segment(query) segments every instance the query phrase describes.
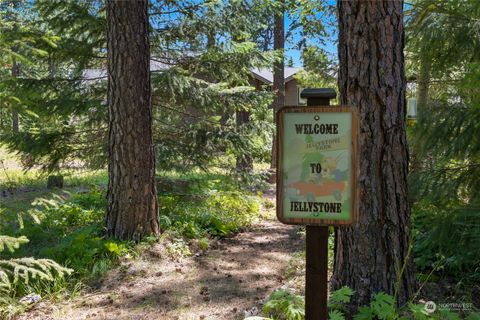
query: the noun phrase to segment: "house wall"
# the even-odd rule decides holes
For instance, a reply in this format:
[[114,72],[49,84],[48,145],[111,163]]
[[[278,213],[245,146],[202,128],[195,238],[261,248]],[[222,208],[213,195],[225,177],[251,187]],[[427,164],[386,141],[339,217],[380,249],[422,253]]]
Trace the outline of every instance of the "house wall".
[[285,85],[285,105],[288,106],[298,106],[300,105],[298,101],[298,85],[297,80],[293,79],[292,80],[287,82]]
[[[299,104],[298,97],[298,83],[296,79],[293,79],[285,83],[285,106],[294,106],[307,105],[305,104]],[[265,84],[261,81],[257,79],[249,79],[250,85],[254,86],[257,90],[262,90],[262,85],[264,85]],[[268,90],[272,90],[270,85]]]

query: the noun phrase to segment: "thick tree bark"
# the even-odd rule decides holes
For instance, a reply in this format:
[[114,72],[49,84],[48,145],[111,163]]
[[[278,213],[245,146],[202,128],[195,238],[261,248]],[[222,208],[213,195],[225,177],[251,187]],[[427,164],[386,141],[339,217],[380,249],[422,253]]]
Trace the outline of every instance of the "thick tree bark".
[[[284,69],[284,44],[285,40],[284,19],[284,0],[278,0],[282,7],[282,9],[274,16],[274,51],[280,53],[280,58],[274,62],[273,77],[273,83],[272,90],[274,93],[274,97],[272,105],[274,120],[275,122],[277,110],[284,106],[285,96]],[[275,135],[273,135],[271,169],[276,168],[276,150]]]
[[[14,133],[18,133],[19,131],[19,118],[18,111],[14,109],[12,111],[12,130]],[[20,66],[14,59],[12,66],[12,68],[11,73],[13,77],[19,77],[20,75]]]
[[[253,170],[253,160],[251,154],[248,152],[242,155],[238,155],[236,158],[236,170],[238,174],[250,174]],[[239,130],[242,130],[242,126],[247,125],[250,121],[250,112],[243,110],[241,111],[236,111],[236,124]]]
[[155,182],[155,165],[152,134],[152,117],[150,75],[150,60],[148,30],[147,0],[127,1],[108,0],[106,8],[107,12],[108,83],[109,133],[109,169],[108,207],[106,220],[108,234],[117,238],[138,240],[147,235],[159,235],[158,207]]
[[[9,7],[11,7],[15,10],[11,11],[7,11],[6,17],[7,21],[12,22],[14,27],[14,30],[17,31],[19,22],[18,19],[18,14],[17,10],[21,10],[21,1],[3,1],[3,3],[0,3],[0,9],[5,10]],[[14,133],[19,133],[19,117],[18,110],[12,108],[12,119],[11,117],[12,131]],[[11,72],[12,77],[20,77],[20,66],[14,57],[13,60]],[[16,46],[14,46],[10,49],[14,52],[18,51],[17,50]]]
[[360,190],[360,210],[358,222],[354,226],[346,228],[339,228],[335,267],[332,282],[333,289],[347,285],[356,291],[353,302],[354,306],[370,302],[372,294],[381,291],[391,294],[395,293],[399,304],[407,302],[415,287],[412,258],[409,253],[411,227],[410,222],[410,210],[407,193],[408,154],[405,127],[406,102],[405,97],[406,87],[403,50],[404,42],[403,15],[403,1],[350,0],[338,2],[339,20],[339,59],[340,63],[339,84],[341,104],[358,108],[360,116],[360,148],[359,152],[360,166],[359,186]]

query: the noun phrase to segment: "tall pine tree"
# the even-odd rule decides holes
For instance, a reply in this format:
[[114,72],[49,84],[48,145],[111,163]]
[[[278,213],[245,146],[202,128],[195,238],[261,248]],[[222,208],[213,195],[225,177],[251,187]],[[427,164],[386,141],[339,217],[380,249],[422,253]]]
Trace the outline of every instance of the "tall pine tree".
[[155,163],[152,133],[152,112],[150,78],[150,58],[148,4],[148,0],[130,1],[122,1],[108,0],[107,5],[108,94],[109,134],[109,163],[108,168],[109,176],[107,220],[107,231],[109,235],[126,240],[139,240],[148,235],[156,236],[160,233],[155,178]]
[[357,108],[360,116],[359,185],[360,190],[358,222],[352,227],[338,229],[336,260],[332,282],[335,289],[347,285],[356,291],[353,301],[355,305],[367,304],[374,293],[382,291],[395,296],[400,304],[406,303],[415,288],[412,260],[409,256],[410,240],[410,208],[407,196],[408,153],[407,149],[405,116],[406,110],[405,96],[406,84],[404,72],[403,39],[403,1],[338,1],[339,19],[339,84],[341,104]]

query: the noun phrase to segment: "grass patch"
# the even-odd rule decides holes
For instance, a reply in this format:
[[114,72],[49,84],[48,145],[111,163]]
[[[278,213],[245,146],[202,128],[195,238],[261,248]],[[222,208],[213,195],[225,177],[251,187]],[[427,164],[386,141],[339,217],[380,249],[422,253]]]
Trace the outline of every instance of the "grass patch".
[[[38,190],[45,189],[47,185],[48,174],[37,169],[24,170],[19,168],[4,169],[0,167],[0,190],[31,189],[36,189]],[[95,171],[76,169],[65,169],[55,174],[58,175],[63,175],[65,188],[69,188],[81,186],[106,186],[108,182],[108,176],[106,170],[99,170]]]

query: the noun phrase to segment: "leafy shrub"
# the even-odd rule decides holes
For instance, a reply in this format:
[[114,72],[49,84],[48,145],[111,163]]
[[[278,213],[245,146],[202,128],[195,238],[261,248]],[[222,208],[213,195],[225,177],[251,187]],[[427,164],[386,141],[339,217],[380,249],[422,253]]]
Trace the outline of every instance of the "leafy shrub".
[[98,209],[103,211],[106,206],[106,196],[105,191],[98,187],[94,185],[88,192],[78,193],[73,195],[70,201],[71,202],[80,206],[85,209]]
[[40,253],[45,256],[51,257],[59,261],[63,261],[70,266],[74,266],[78,275],[86,275],[93,266],[96,260],[104,253],[108,250],[105,246],[105,240],[98,235],[96,231],[96,226],[89,226],[87,227],[81,228],[65,236],[58,239],[56,244],[48,248],[41,250]]
[[108,265],[114,265],[105,261],[113,262],[128,252],[128,243],[117,242],[103,238],[103,233],[105,198],[103,191],[97,188],[93,188],[89,192],[72,195],[67,199],[57,196],[50,199],[37,199],[33,202],[34,208],[30,210],[29,214],[37,219],[26,220],[22,223],[24,227],[22,231],[31,241],[18,255],[33,255],[53,259],[75,270],[75,277],[80,278],[90,275],[95,267],[94,274],[98,274]]
[[[354,320],[406,320],[410,319],[421,320],[456,320],[461,318],[458,313],[445,310],[437,310],[434,312],[427,312],[424,304],[416,304],[411,302],[406,306],[398,308],[394,297],[383,292],[379,292],[374,295],[369,305],[361,306],[353,317]],[[330,310],[329,315],[330,320],[344,320],[346,307],[355,291],[347,287],[342,288],[333,292],[330,297],[329,306]],[[470,320],[479,319],[480,314],[473,313],[465,318]]]
[[187,243],[182,239],[176,238],[178,239],[172,239],[172,241],[168,243],[167,242],[166,249],[168,254],[172,257],[177,257],[175,258],[182,257],[186,257],[191,255],[191,253],[190,248],[189,248]]
[[480,265],[480,256],[477,251],[480,246],[480,210],[475,208],[447,207],[440,208],[427,202],[422,202],[415,205],[413,209],[414,225],[414,242],[413,251],[415,259],[415,265],[420,270],[429,271],[435,268],[440,270],[446,274],[455,275],[467,275],[474,281],[480,280],[477,267]]
[[252,223],[259,213],[259,204],[255,197],[250,196],[246,196],[240,193],[231,192],[233,193],[210,195],[192,198],[180,196],[169,196],[161,197],[160,202],[160,222],[163,229],[173,230],[190,239],[197,239],[209,236],[217,236],[222,237],[238,231]]
[[[424,304],[416,304],[411,302],[406,306],[398,308],[393,296],[380,292],[373,296],[372,301],[367,306],[361,306],[353,317],[354,320],[430,320],[454,320],[461,319],[460,314],[447,310],[437,310],[431,313],[426,310]],[[267,316],[274,320],[304,320],[304,297],[294,294],[288,290],[282,289],[278,289],[270,295],[263,307],[263,313]],[[344,287],[331,293],[329,301],[329,320],[346,320],[347,307],[351,300],[351,298],[355,292],[348,287]],[[464,318],[468,320],[476,320],[480,319],[480,313],[473,312]]]
[[296,295],[288,290],[282,289],[278,289],[271,294],[264,305],[262,310],[264,314],[277,320],[300,320],[304,319],[305,313],[304,309],[305,305],[305,301],[303,296]]
[[168,175],[156,177],[158,194],[161,195],[206,195],[217,190],[221,190],[225,192],[237,191],[238,187],[234,178],[234,177],[228,175],[193,171],[189,173],[184,173],[178,174],[173,171],[168,173]]

